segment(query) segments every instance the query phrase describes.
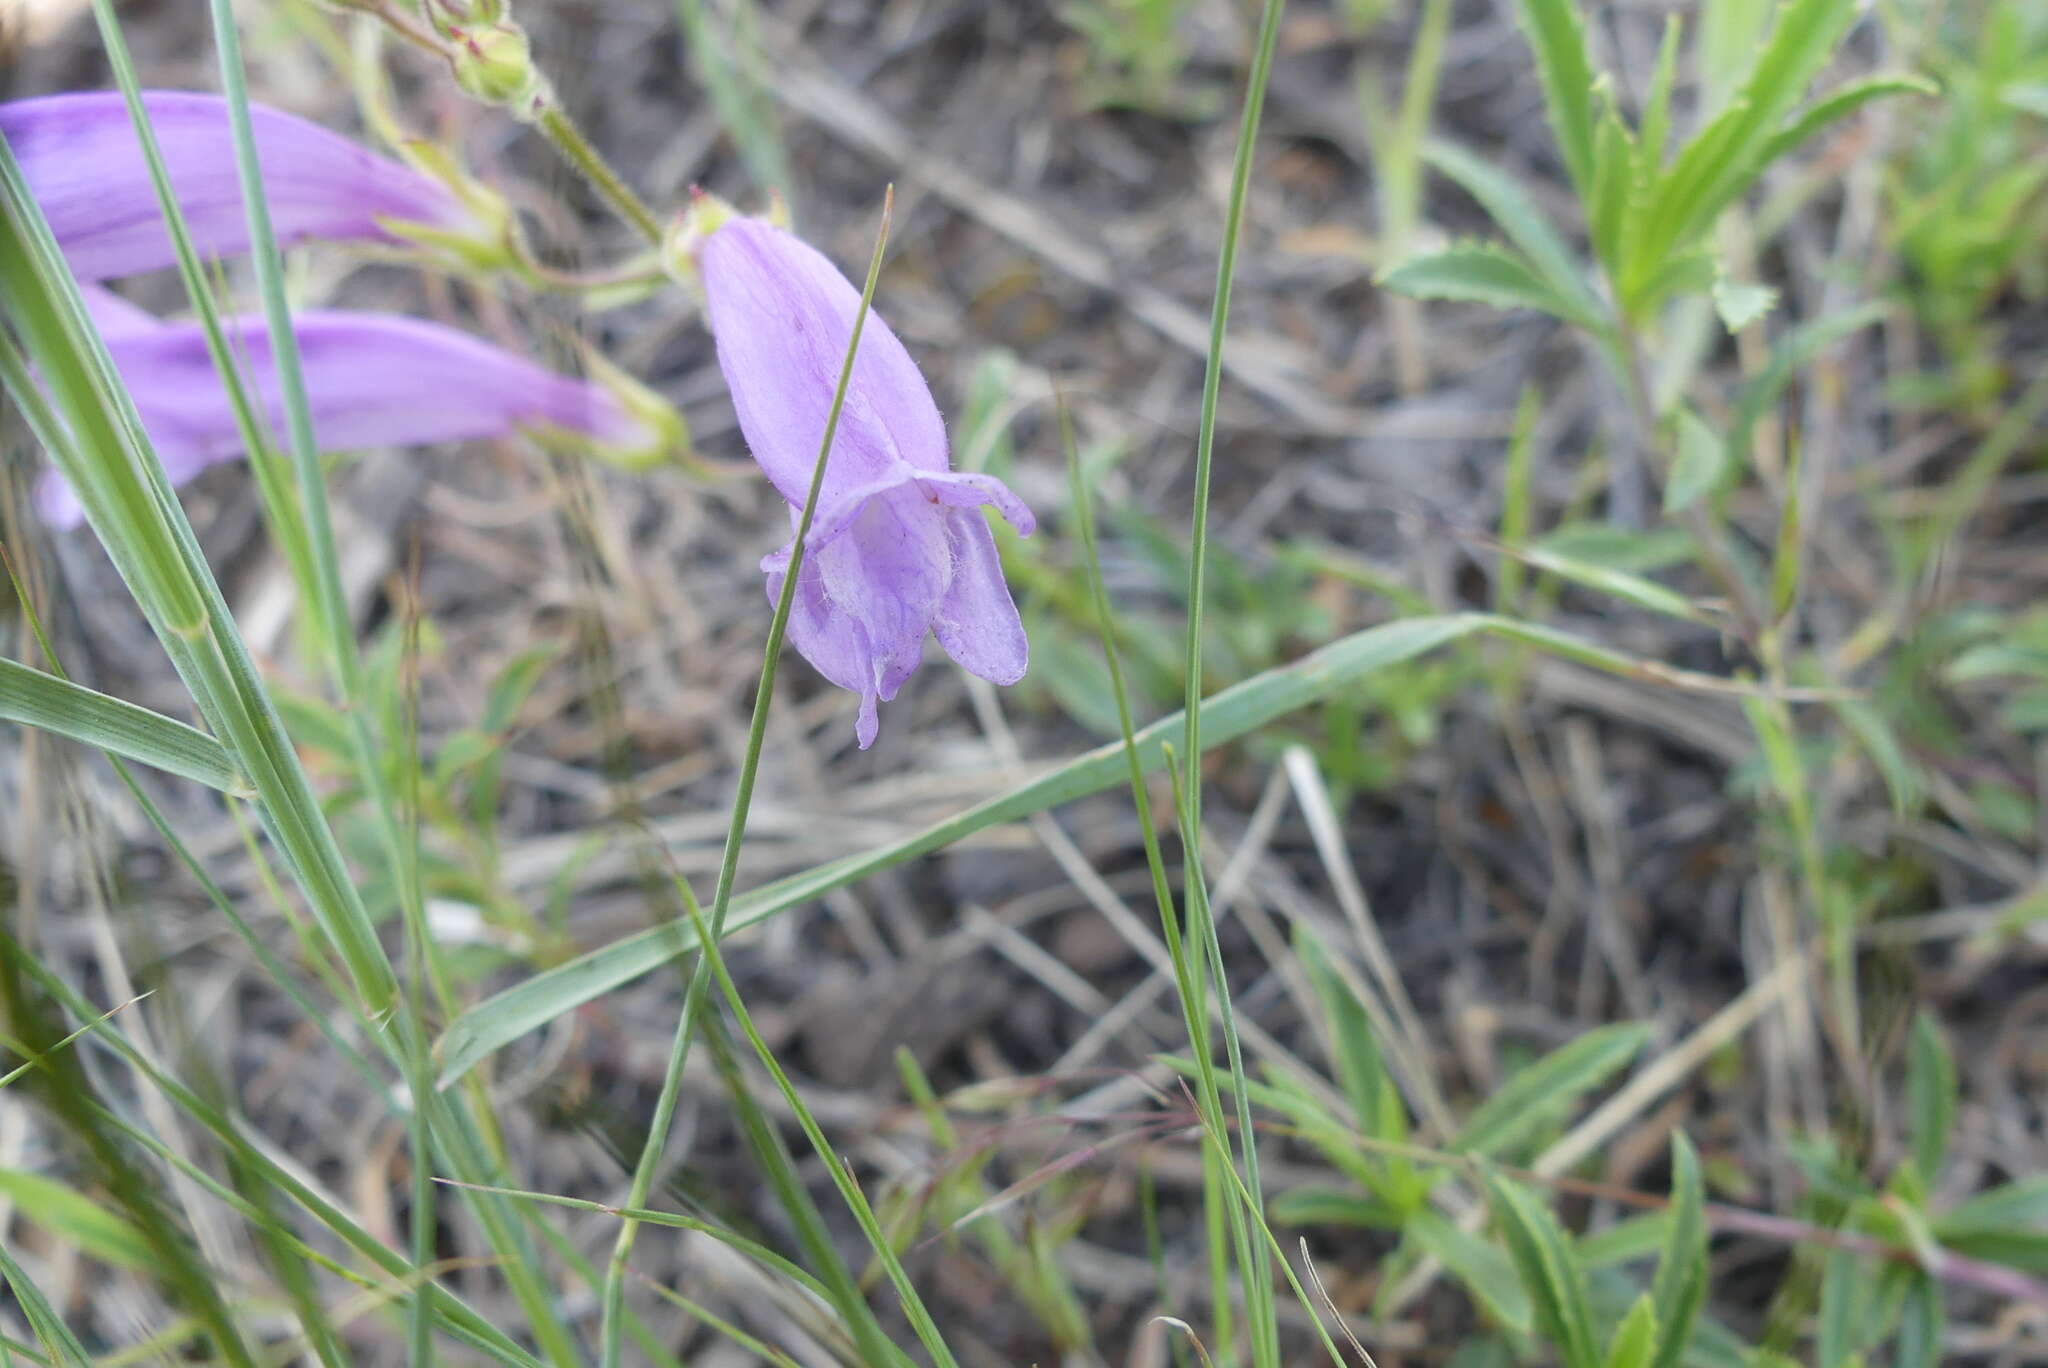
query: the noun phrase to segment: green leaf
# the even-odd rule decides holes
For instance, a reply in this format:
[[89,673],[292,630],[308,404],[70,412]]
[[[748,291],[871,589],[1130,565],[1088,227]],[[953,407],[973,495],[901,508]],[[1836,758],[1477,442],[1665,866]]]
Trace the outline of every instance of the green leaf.
[[1746,283],[1731,280],[1725,276],[1717,276],[1712,289],[1712,296],[1717,310],[1728,332],[1734,334],[1760,319],[1774,307],[1779,293],[1771,287],[1752,282]]
[[1583,1094],[1599,1086],[1632,1059],[1651,1035],[1648,1026],[1623,1022],[1590,1031],[1518,1072],[1472,1113],[1449,1147],[1455,1153],[1491,1156],[1499,1154],[1561,1114],[1574,1108]]
[[1728,436],[1730,459],[1740,468],[1747,467],[1754,427],[1777,402],[1795,374],[1820,352],[1835,342],[1882,319],[1885,309],[1873,301],[1838,314],[1801,325],[1777,341],[1763,370],[1743,390],[1736,417]]
[[487,733],[501,733],[511,726],[529,696],[548,668],[561,654],[561,646],[552,643],[521,651],[501,670],[491,686],[480,728]]
[[1728,444],[1687,404],[1678,409],[1674,419],[1676,455],[1665,491],[1664,508],[1667,514],[1678,514],[1721,485],[1730,467]]
[[1527,259],[1499,245],[1471,243],[1409,258],[1379,275],[1378,282],[1382,287],[1418,298],[1482,303],[1505,310],[1529,308],[1597,330],[1600,322],[1550,285]]
[[1884,781],[1895,814],[1903,819],[1920,807],[1926,786],[1920,772],[1905,752],[1891,723],[1883,711],[1861,697],[1833,700],[1830,705],[1877,767]]
[[1671,99],[1683,26],[1681,16],[1675,13],[1667,15],[1656,64],[1645,101],[1639,129],[1636,149],[1637,163],[1633,180],[1636,184],[1647,185],[1661,167],[1670,126]]
[[1952,1208],[1937,1224],[1937,1232],[1944,1243],[1950,1243],[1953,1236],[1979,1230],[2026,1228],[2048,1232],[2048,1176],[2035,1176],[1978,1194]]
[[1651,1211],[1627,1218],[1581,1236],[1576,1242],[1579,1261],[1590,1270],[1626,1263],[1652,1256],[1663,1247],[1670,1224],[1669,1213],[1662,1211]]
[[46,1297],[7,1249],[5,1242],[0,1242],[0,1276],[19,1307],[32,1333],[36,1335],[51,1363],[64,1365],[68,1368],[92,1368],[93,1361],[62,1317],[53,1308]]
[[1633,192],[1636,161],[1634,141],[1609,96],[1606,100],[1596,130],[1593,185],[1587,201],[1588,228],[1596,255],[1612,277],[1619,278]]
[[248,796],[252,790],[220,743],[191,726],[5,658],[0,658],[0,720],[33,726],[237,796]]
[[1407,1137],[1406,1117],[1395,1092],[1392,1110],[1387,1106],[1392,1085],[1369,1019],[1349,986],[1328,966],[1328,952],[1305,925],[1296,924],[1295,949],[1324,1012],[1328,1053],[1337,1078],[1351,1104],[1359,1131],[1370,1139],[1400,1141]]
[[1582,24],[1572,0],[1519,0],[1520,19],[1538,64],[1550,121],[1565,165],[1580,196],[1584,199],[1592,183],[1594,124],[1592,109],[1593,72],[1586,51]]
[[1523,1187],[1489,1172],[1485,1176],[1494,1219],[1520,1279],[1534,1307],[1536,1323],[1563,1355],[1567,1368],[1595,1368],[1599,1363],[1585,1272],[1574,1259],[1566,1237],[1553,1216]]
[[1865,78],[1840,87],[1807,108],[1788,126],[1771,137],[1765,144],[1759,158],[1759,167],[1767,166],[1798,148],[1819,132],[1872,100],[1890,95],[1911,94],[1934,96],[1940,94],[1939,87],[1924,78],[1905,74],[1892,74]]
[[1940,1030],[1930,1014],[1923,1010],[1915,1017],[1909,1045],[1908,1096],[1914,1162],[1924,1185],[1930,1190],[1936,1182],[1958,1111],[1958,1079],[1956,1063]]
[[154,1257],[147,1239],[130,1222],[63,1183],[35,1173],[16,1169],[0,1169],[0,1193],[15,1204],[19,1212],[67,1245],[107,1264],[137,1272],[150,1267]]
[[1530,566],[1651,611],[1687,621],[1702,621],[1701,611],[1685,596],[1663,585],[1630,572],[1572,558],[1541,547],[1512,552]]
[[1420,1250],[1442,1263],[1465,1287],[1474,1300],[1496,1325],[1520,1337],[1531,1333],[1533,1309],[1526,1291],[1517,1279],[1515,1265],[1506,1252],[1494,1244],[1470,1234],[1436,1214],[1426,1210],[1414,1216],[1406,1226],[1406,1235]]
[[1682,1360],[1705,1300],[1709,1277],[1708,1246],[1701,1167],[1695,1149],[1682,1132],[1674,1132],[1672,1142],[1672,1187],[1665,1241],[1652,1288],[1660,1334],[1653,1368],[1675,1368]]
[[1962,1253],[2037,1273],[2048,1273],[2048,1178],[2035,1177],[1999,1187],[1968,1199],[1933,1222],[1933,1236],[1942,1245]]
[[1268,1217],[1277,1224],[1299,1227],[1350,1226],[1378,1229],[1400,1229],[1403,1215],[1387,1203],[1354,1190],[1319,1187],[1293,1188],[1273,1198],[1268,1205]]
[[1655,1307],[1649,1294],[1645,1293],[1637,1298],[1610,1340],[1603,1368],[1649,1368],[1658,1337],[1658,1328]]
[[[1656,269],[1645,274],[1641,268],[1632,265],[1632,274],[1622,288],[1622,296],[1630,318],[1641,319],[1673,296],[1710,290],[1719,273],[1719,264],[1711,252],[1702,249],[1667,256]],[[1632,253],[1631,263],[1639,262],[1641,255]]]
[[1747,81],[1727,108],[1682,151],[1665,182],[1659,210],[1666,214],[1671,244],[1684,243],[1706,228],[1721,211],[1749,188],[1766,164],[1760,155],[1770,137],[1826,61],[1855,14],[1855,0],[1790,0],[1781,7],[1771,32]]
[[1597,321],[1602,306],[1587,282],[1584,267],[1520,183],[1491,162],[1456,143],[1434,138],[1425,149],[1426,160],[1478,202],[1556,295],[1570,302],[1575,316]]
[[1924,1273],[1914,1272],[1908,1286],[1893,1354],[1893,1368],[1935,1368],[1941,1361],[1942,1339],[1945,1317],[1941,1284]]
[[1823,1277],[1815,1329],[1815,1351],[1817,1368],[1842,1368],[1856,1352],[1861,1335],[1866,1293],[1874,1281],[1867,1277],[1859,1256],[1850,1251],[1837,1249],[1829,1255]]

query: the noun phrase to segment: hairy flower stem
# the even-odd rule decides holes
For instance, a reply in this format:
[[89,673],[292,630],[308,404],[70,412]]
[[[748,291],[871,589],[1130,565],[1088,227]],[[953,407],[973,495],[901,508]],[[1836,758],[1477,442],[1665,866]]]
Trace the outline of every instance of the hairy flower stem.
[[658,218],[602,156],[549,94],[544,93],[536,102],[533,122],[563,158],[579,171],[615,212],[652,245],[659,246],[663,237]]

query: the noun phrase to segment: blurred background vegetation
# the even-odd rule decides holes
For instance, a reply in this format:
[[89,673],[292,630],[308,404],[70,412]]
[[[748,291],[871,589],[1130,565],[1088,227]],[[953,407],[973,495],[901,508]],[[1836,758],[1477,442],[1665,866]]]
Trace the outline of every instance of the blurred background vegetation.
[[[886,183],[897,198],[876,304],[933,379],[960,466],[1000,473],[1042,513],[1039,537],[999,536],[1035,656],[1015,690],[926,668],[865,754],[851,747],[852,700],[786,663],[749,825],[726,967],[791,1090],[745,1050],[691,1055],[624,1285],[604,1275],[663,1084],[685,978],[669,968],[678,876],[712,887],[768,627],[756,563],[786,536],[783,505],[752,473],[687,290],[565,295],[312,249],[287,258],[291,300],[411,310],[559,360],[588,343],[685,411],[696,460],[637,476],[515,443],[333,460],[337,543],[380,769],[295,623],[295,587],[242,469],[213,470],[187,492],[191,521],[395,962],[429,938],[433,991],[398,1009],[432,1059],[388,1060],[243,804],[22,727],[0,728],[0,894],[8,937],[0,1101],[0,1362],[855,1362],[875,1353],[819,1250],[835,1249],[883,1335],[973,1364],[1275,1362],[1905,1365],[2048,1362],[2048,883],[2048,309],[2048,9],[2033,0],[1298,0],[1279,11],[1222,355],[1208,327],[1260,14],[1232,0],[526,0],[511,7],[563,111],[661,214],[701,185],[751,209],[771,203],[857,279]],[[533,128],[476,100],[362,6],[254,0],[236,7],[254,96],[372,139],[384,109],[511,198],[554,268],[602,272],[645,248]],[[194,709],[93,538],[44,530],[26,513],[34,444],[9,425],[0,653],[187,721]],[[1198,880],[1170,861],[1172,893],[1208,907],[1233,1008],[1197,1065],[1172,938],[1161,925],[1091,582],[1099,571],[1139,727],[1181,706],[1196,554],[1207,728]],[[9,97],[112,83],[99,31],[64,6],[1,0]],[[215,33],[196,4],[116,6],[145,86],[218,87]],[[1213,513],[1199,553],[1187,535],[1208,367],[1215,366]],[[798,1115],[852,1168],[885,1239],[847,1217]],[[474,1150],[460,1167],[407,1089],[432,1077]],[[1101,537],[1092,559],[1072,503],[1062,412]],[[531,1196],[422,1194],[423,1170]],[[401,794],[411,860],[391,861],[383,794]],[[1162,771],[1147,791],[1163,829],[1180,806]],[[171,278],[134,297],[177,312]]]

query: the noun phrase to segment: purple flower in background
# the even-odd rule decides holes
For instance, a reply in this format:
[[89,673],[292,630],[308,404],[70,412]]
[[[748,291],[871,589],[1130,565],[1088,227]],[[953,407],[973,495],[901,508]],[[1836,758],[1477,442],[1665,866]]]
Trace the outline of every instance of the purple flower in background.
[[[891,699],[920,664],[928,632],[964,669],[998,684],[1014,684],[1026,671],[1029,646],[980,505],[991,504],[1019,532],[1029,536],[1036,524],[1030,509],[994,476],[950,471],[945,428],[928,387],[906,349],[881,318],[868,316],[803,559],[789,630],[792,643],[828,680],[861,695],[856,739],[864,750],[877,736],[879,702]],[[827,258],[789,233],[758,220],[730,216],[694,245],[720,365],[753,456],[797,517],[808,493],[861,295]],[[763,560],[771,601],[780,594],[791,554],[788,546]]]
[[[172,266],[176,261],[137,135],[118,91],[62,94],[0,104],[0,127],[75,274],[82,280],[100,280]],[[318,125],[263,105],[250,108],[275,234],[284,247],[314,238],[404,242],[390,225],[408,223],[457,235],[477,229],[471,214],[446,186],[399,163],[383,158]],[[219,96],[199,92],[150,91],[142,97],[194,244],[202,255],[227,256],[246,252],[250,246],[226,102]]]
[[[424,321],[372,313],[309,310],[294,319],[316,438],[325,451],[430,444],[503,436],[522,429],[565,431],[621,452],[656,449],[667,436],[607,387],[562,376],[455,330]],[[87,287],[84,297],[170,480],[179,485],[214,464],[245,454],[230,402],[197,324],[163,323],[102,289]],[[285,430],[268,329],[256,318],[226,320],[230,342],[273,433]],[[47,521],[66,528],[82,521],[82,511],[70,487],[50,471],[38,491],[39,510]]]

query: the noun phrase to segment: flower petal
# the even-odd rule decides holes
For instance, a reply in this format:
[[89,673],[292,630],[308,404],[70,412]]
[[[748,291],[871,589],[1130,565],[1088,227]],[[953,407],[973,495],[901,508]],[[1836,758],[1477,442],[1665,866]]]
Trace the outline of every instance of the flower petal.
[[932,622],[933,631],[949,656],[965,670],[999,685],[1011,685],[1022,679],[1028,667],[1029,643],[1007,586],[992,533],[980,513],[964,511],[947,518],[954,561],[951,583]]
[[[734,216],[718,226],[698,248],[698,261],[721,367],[752,454],[780,493],[791,503],[801,503],[808,489],[860,301],[859,292],[823,255],[787,232],[757,220]],[[904,347],[882,318],[868,315],[827,472],[827,498],[883,478],[900,462],[922,470],[945,471],[949,458],[944,426],[925,381]]]
[[[453,329],[396,315],[312,310],[294,320],[316,439],[324,451],[435,444],[502,436],[531,425],[567,429],[610,445],[629,446],[649,441],[647,431],[608,390],[551,371]],[[147,434],[174,485],[211,465],[245,454],[232,408],[197,323],[161,323],[146,327],[129,324],[105,339],[109,352],[131,393]],[[245,360],[244,376],[276,435],[286,430],[268,330],[255,318],[227,321],[234,353]],[[60,526],[75,525],[81,516],[75,501],[45,489],[38,503],[46,519]]]
[[[911,490],[870,498],[843,535],[806,553],[789,626],[789,640],[827,680],[863,695],[862,749],[874,740],[866,716],[876,701],[890,701],[921,663],[924,642],[952,575],[945,518]],[[788,562],[787,549],[764,562],[771,602],[779,595]]]
[[[120,92],[86,92],[35,98],[0,105],[0,128],[75,272],[83,280],[98,280],[167,267],[176,262],[140,146]],[[379,220],[405,220],[458,230],[469,221],[460,203],[445,187],[397,162],[382,158],[327,129],[269,107],[250,107],[274,230],[282,246],[313,238],[398,241]],[[195,246],[205,256],[230,256],[249,250],[248,230],[239,187],[227,103],[219,96],[200,92],[148,91],[142,97]]]
[[967,509],[990,503],[1020,535],[1029,536],[1036,530],[1035,516],[1027,505],[998,478],[984,473],[950,472],[920,473],[915,477],[918,485],[935,502],[952,508]]

